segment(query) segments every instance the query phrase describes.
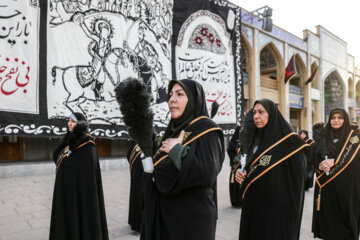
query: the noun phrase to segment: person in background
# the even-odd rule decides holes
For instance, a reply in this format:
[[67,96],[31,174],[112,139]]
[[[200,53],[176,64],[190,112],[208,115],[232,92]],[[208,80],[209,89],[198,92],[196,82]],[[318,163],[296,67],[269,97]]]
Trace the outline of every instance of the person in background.
[[314,181],[314,165],[312,161],[313,161],[314,157],[314,151],[315,149],[314,140],[309,138],[308,131],[306,130],[301,130],[299,133],[300,138],[306,142],[310,147],[305,151],[306,155],[307,165],[307,171],[305,183],[305,189],[306,191],[313,187]]
[[99,161],[94,140],[92,136],[88,134],[88,124],[84,116],[80,113],[72,113],[68,119],[68,131],[54,151],[53,156],[56,166],[56,175],[53,196],[49,240],[62,240],[66,239],[77,240],[109,240],[106,217],[102,182]]
[[[129,163],[130,173],[130,187],[129,208],[128,223],[131,227],[132,230],[139,232],[141,231],[141,225],[143,213],[144,206],[143,187],[143,183],[142,179],[144,171],[142,161],[145,157],[139,145],[132,140],[127,154],[127,158]],[[156,135],[154,132],[153,137],[153,152],[155,153],[157,146],[157,142],[155,141]]]
[[330,113],[328,122],[323,128],[320,124],[320,129],[314,132],[314,138],[316,142],[316,156],[315,163],[317,175],[315,188],[312,230],[314,237],[329,240],[359,240],[360,224],[360,150],[360,140],[358,130],[351,126],[347,112],[341,108],[335,108]]
[[239,183],[235,181],[235,173],[236,169],[240,163],[240,158],[241,150],[239,134],[240,134],[240,127],[238,126],[235,130],[234,134],[231,138],[228,145],[227,152],[229,157],[231,170],[230,173],[229,185],[230,201],[232,206],[236,208],[240,208],[241,206],[241,202],[240,185]]
[[293,130],[289,124],[282,116],[274,102],[267,99],[262,99],[255,102],[252,110],[248,114],[253,115],[252,120],[243,126],[244,129],[249,129],[240,144],[244,152],[247,156],[245,170],[243,173],[241,169],[236,170],[236,181],[241,184],[242,198],[242,210],[240,226],[239,240],[258,240],[262,239],[271,240],[295,240],[299,239],[302,215],[304,194],[304,187],[306,171],[306,159],[303,149],[308,146]]

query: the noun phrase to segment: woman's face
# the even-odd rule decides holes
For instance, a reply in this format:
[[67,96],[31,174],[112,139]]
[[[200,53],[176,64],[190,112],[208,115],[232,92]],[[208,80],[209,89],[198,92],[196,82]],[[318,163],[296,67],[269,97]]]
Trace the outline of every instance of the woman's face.
[[263,128],[267,125],[268,121],[268,114],[264,107],[259,103],[258,103],[254,106],[253,113],[253,119],[256,127],[259,128]]
[[169,96],[170,94],[170,99],[169,99],[168,104],[170,111],[172,120],[173,119],[177,119],[181,117],[184,112],[185,109],[188,101],[188,98],[184,90],[180,85],[176,83],[171,90]]
[[72,131],[74,127],[75,127],[77,123],[71,118],[69,118],[68,121],[68,127],[69,131]]
[[304,132],[301,132],[300,137],[300,138],[304,140],[307,136]]
[[331,118],[330,120],[330,124],[333,129],[338,129],[342,127],[344,123],[344,119],[342,115],[338,113],[334,113]]

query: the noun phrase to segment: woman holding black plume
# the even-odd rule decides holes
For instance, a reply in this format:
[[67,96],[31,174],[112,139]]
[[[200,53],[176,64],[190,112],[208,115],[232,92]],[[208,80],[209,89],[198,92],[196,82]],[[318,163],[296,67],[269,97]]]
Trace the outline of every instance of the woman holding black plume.
[[186,239],[209,240],[215,240],[215,234],[217,214],[213,189],[217,176],[221,169],[224,158],[224,141],[222,131],[208,116],[204,91],[200,84],[191,80],[171,81],[168,88],[169,96],[168,104],[171,114],[171,119],[159,144],[159,148],[153,157],[153,161],[149,162],[153,145],[151,140],[153,115],[150,106],[150,98],[145,84],[135,79],[129,78],[119,83],[115,90],[117,99],[126,125],[133,140],[138,143],[145,154],[146,158],[142,160],[145,173],[144,174],[145,207],[141,235],[141,239],[148,240],[182,240]]
[[169,99],[168,103],[171,114],[171,119],[160,143],[160,147],[153,158],[155,169],[148,182],[146,197],[144,219],[141,239],[150,240],[182,240],[186,239],[209,240],[215,240],[216,218],[217,216],[212,187],[221,169],[224,156],[224,147],[222,130],[208,117],[204,92],[200,84],[191,80],[172,80],[169,84]]
[[261,239],[276,240],[295,240],[299,239],[303,202],[306,165],[305,153],[301,150],[308,146],[293,130],[278,110],[274,102],[267,99],[263,99],[255,102],[253,109],[248,114],[254,119],[245,123],[243,127],[244,132],[240,133],[242,150],[247,155],[245,171],[243,173],[241,169],[236,170],[236,179],[241,185],[242,207],[239,240],[257,240]]
[[349,117],[345,110],[340,108],[335,108],[330,113],[328,122],[319,134],[314,134],[314,138],[316,142],[317,157],[316,166],[316,171],[317,175],[315,189],[313,219],[312,230],[315,237],[327,240],[359,240],[360,224],[360,150],[360,142],[358,132],[353,130],[350,124]]

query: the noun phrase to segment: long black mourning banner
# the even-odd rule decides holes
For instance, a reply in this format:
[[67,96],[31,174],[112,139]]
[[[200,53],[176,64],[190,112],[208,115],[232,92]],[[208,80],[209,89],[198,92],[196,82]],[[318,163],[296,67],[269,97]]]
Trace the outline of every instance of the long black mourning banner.
[[220,106],[218,113],[214,119],[224,130],[225,134],[232,133],[235,125],[241,118],[243,95],[241,73],[241,60],[240,56],[241,48],[241,13],[240,8],[227,1],[217,0],[174,0],[172,46],[173,44],[173,76],[177,79],[192,79],[200,82],[205,90],[208,108],[210,111],[212,102],[217,101]]
[[[66,119],[73,112],[81,112],[85,114],[90,124],[91,133],[96,137],[127,138],[128,134],[115,99],[114,88],[119,82],[129,77],[139,78],[148,85],[154,112],[154,125],[160,129],[166,126],[170,116],[167,105],[167,85],[171,78],[190,78],[201,82],[208,95],[209,108],[212,101],[217,100],[221,106],[215,121],[231,130],[241,111],[241,103],[240,52],[240,10],[233,5],[226,2],[202,0],[191,1],[153,0],[2,0],[0,6],[0,135],[45,136],[60,136],[66,133]],[[212,88],[221,89],[221,92],[208,91]],[[185,12],[179,7],[182,3],[187,8]],[[198,54],[198,61],[194,61],[194,54]]]

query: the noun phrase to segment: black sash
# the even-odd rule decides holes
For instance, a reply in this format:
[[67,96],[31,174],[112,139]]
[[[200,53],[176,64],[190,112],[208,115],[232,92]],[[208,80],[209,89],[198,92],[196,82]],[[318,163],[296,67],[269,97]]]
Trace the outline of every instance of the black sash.
[[352,130],[349,135],[337,159],[336,160],[334,165],[327,174],[323,172],[316,178],[316,182],[321,189],[323,187],[333,180],[346,169],[351,162],[352,162],[360,147],[359,141],[360,142],[359,138],[356,133]]
[[321,172],[317,171],[319,175],[316,179],[316,182],[319,187],[319,191],[317,199],[317,211],[320,211],[321,192],[322,188],[332,181],[333,180],[346,169],[353,160],[357,153],[360,147],[359,141],[360,142],[359,138],[356,133],[352,130],[348,136],[348,137],[340,153],[333,166],[328,173],[327,175],[326,172]]
[[305,142],[310,146],[315,142],[315,141],[311,139],[307,139]]
[[[69,145],[67,145],[60,153],[58,156],[56,163],[57,166],[56,170],[56,174],[64,158],[68,156],[69,154]],[[76,146],[75,150],[80,148],[84,146],[89,143],[91,143],[95,145],[96,145],[94,141],[92,140],[88,140],[90,141],[87,141],[83,143],[77,147]]]
[[[192,142],[198,138],[206,134],[207,133],[214,131],[221,131],[222,133],[222,129],[215,124],[212,120],[205,116],[201,116],[193,120],[184,130],[185,130],[185,134],[182,145],[185,146],[189,145]],[[155,154],[153,158],[154,163],[154,167],[155,167],[165,159],[168,158],[168,154],[159,150],[155,153]]]
[[296,133],[292,132],[275,143],[258,156],[253,162],[250,166],[245,179],[241,186],[242,192],[242,198],[244,198],[247,191],[251,184],[282,162],[288,159],[302,149],[308,146],[304,141],[299,138]]
[[138,157],[142,152],[142,151],[138,144],[136,144],[131,153],[129,158],[130,168],[130,173],[132,170],[133,165]]

